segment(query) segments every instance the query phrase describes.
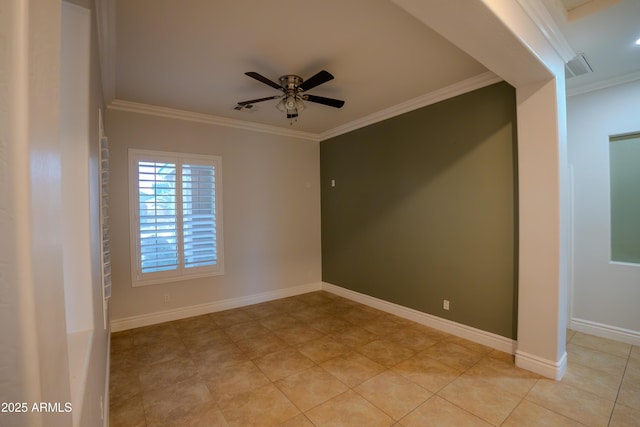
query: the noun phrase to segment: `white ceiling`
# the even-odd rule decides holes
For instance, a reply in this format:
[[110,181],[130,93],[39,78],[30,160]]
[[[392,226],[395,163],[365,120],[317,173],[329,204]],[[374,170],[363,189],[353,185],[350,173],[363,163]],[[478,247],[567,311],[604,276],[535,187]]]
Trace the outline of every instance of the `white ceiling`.
[[640,0],[562,0],[567,10],[566,16],[557,20],[563,33],[576,53],[584,53],[594,72],[589,74],[574,77],[567,80],[567,87],[578,91],[582,88],[594,88],[602,85],[636,79],[640,79],[640,46],[635,45],[635,41],[640,38]]
[[[389,0],[299,0],[295,2],[283,0],[116,0],[115,27],[115,99],[177,109],[319,134],[413,99],[485,73],[487,69]],[[583,18],[569,22],[565,19],[567,6],[553,16],[576,52],[584,52],[595,70],[593,74],[570,79],[569,86],[590,79],[606,79],[615,74],[628,74],[640,70],[640,47],[633,51],[610,44],[639,36],[640,0],[590,0],[594,2],[618,3]],[[346,100],[342,110],[308,102],[297,122],[290,125],[284,114],[275,108],[277,100],[257,103],[255,111],[236,111],[232,108],[240,101],[276,95],[278,91],[244,75],[248,71],[255,71],[274,81],[283,74],[296,74],[306,79],[323,68],[332,73],[336,79],[310,90],[310,94]]]

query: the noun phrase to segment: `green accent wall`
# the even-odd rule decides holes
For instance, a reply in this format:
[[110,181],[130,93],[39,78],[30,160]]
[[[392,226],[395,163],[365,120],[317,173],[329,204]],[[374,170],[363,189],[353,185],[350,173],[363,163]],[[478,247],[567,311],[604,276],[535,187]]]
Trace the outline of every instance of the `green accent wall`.
[[[508,83],[501,82],[320,142],[321,181],[322,261],[322,281],[509,338],[516,339],[517,299],[517,235],[516,114],[515,91]],[[443,310],[443,299],[450,300],[450,311]]]
[[610,137],[610,178],[611,200],[611,261],[634,263],[640,264],[640,133]]

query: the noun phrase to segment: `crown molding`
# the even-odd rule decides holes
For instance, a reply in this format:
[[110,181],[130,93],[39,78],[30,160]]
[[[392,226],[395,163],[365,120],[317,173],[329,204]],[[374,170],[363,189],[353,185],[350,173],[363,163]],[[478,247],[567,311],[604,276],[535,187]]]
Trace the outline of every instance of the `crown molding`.
[[115,18],[115,0],[95,0],[96,20],[97,24],[98,44],[100,66],[103,95],[105,104],[108,104],[115,99],[116,47]]
[[335,137],[372,124],[433,104],[501,81],[503,80],[492,72],[488,71],[487,72],[409,100],[400,104],[390,107],[337,127],[328,131],[319,134],[320,141]]
[[530,18],[538,28],[562,60],[566,63],[575,57],[576,53],[570,45],[564,34],[554,19],[551,13],[543,3],[539,0],[517,0],[524,11]]
[[177,119],[247,130],[277,135],[294,137],[319,142],[318,135],[313,133],[300,131],[290,130],[277,127],[211,115],[170,108],[151,105],[115,99],[108,105],[107,109],[131,112],[150,115]]
[[614,77],[607,79],[585,84],[567,87],[566,91],[568,97],[580,95],[599,90],[640,80],[640,71],[634,72]]
[[288,136],[303,139],[319,142],[411,111],[502,81],[503,80],[492,72],[488,71],[476,76],[412,99],[329,130],[319,134],[285,129],[279,127],[238,120],[200,113],[116,99],[108,104],[107,109],[131,112],[190,121],[229,127],[284,136]]

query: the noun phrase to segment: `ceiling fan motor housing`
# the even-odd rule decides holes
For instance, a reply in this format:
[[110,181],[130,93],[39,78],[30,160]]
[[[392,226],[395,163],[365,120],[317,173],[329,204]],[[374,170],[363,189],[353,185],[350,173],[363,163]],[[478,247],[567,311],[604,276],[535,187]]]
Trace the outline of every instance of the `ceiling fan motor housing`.
[[289,91],[295,91],[298,87],[304,81],[301,77],[294,75],[284,75],[279,78],[280,84],[284,90]]

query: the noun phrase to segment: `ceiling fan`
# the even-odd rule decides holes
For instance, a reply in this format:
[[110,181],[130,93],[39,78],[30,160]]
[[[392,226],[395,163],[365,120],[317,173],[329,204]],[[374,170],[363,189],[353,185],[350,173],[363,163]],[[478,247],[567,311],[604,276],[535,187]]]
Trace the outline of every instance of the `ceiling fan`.
[[274,99],[280,99],[280,101],[276,106],[279,110],[286,113],[287,117],[291,122],[298,117],[299,112],[305,108],[304,101],[318,103],[336,108],[340,108],[344,105],[344,101],[336,99],[312,95],[304,93],[306,91],[333,79],[334,77],[329,72],[322,70],[306,80],[296,75],[284,75],[279,78],[279,83],[274,82],[256,72],[245,72],[246,75],[283,92],[282,94],[269,97],[255,99],[246,101],[238,102],[234,110],[248,110],[253,108],[253,104]]

